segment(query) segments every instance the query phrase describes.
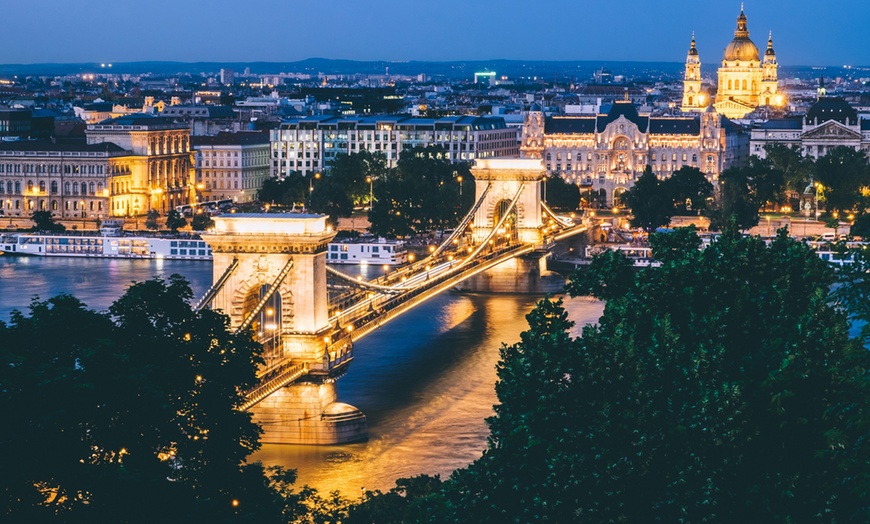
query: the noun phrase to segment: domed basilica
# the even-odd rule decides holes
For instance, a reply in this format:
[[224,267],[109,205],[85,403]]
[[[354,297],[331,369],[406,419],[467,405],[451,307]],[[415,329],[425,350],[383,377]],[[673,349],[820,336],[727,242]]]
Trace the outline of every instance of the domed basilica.
[[[777,60],[773,46],[772,35],[768,38],[767,48],[762,58],[757,47],[749,37],[747,18],[741,6],[734,38],[725,48],[721,66],[718,70],[718,87],[713,105],[717,112],[729,118],[741,118],[761,106],[778,107],[784,105],[784,97],[778,93],[777,74]],[[711,101],[701,88],[700,60],[694,36],[687,57],[682,111],[704,111]]]

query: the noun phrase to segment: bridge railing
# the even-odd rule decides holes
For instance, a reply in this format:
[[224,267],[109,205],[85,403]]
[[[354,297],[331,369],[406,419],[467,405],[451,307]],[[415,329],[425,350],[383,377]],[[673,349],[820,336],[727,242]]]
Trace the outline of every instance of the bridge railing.
[[308,374],[328,375],[345,366],[353,359],[353,343],[383,324],[409,310],[418,304],[471,276],[494,266],[507,259],[550,247],[557,240],[585,231],[587,227],[583,224],[546,236],[543,242],[534,245],[517,242],[489,246],[488,250],[479,252],[468,260],[456,260],[454,265],[397,295],[380,295],[366,298],[371,300],[369,309],[343,319],[345,326],[343,330],[338,324],[327,345],[322,361],[298,363],[289,360],[261,373],[259,384],[246,393],[247,400],[242,409],[247,409],[282,387]]
[[260,382],[245,393],[245,401],[239,408],[243,410],[246,410],[255,405],[283,386],[296,380],[308,373],[308,363],[298,363],[288,362],[283,365],[271,369],[264,376],[260,377]]

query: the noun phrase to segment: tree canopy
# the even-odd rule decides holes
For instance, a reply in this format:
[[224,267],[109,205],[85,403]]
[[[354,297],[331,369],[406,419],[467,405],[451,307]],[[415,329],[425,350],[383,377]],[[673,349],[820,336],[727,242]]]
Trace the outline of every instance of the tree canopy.
[[555,210],[566,212],[571,212],[578,209],[580,202],[580,192],[579,187],[566,181],[560,175],[552,175],[545,178],[545,189],[546,201],[549,206]]
[[[593,263],[592,272],[573,275],[568,287],[571,294],[594,294],[608,301],[598,325],[587,325],[577,339],[568,334],[572,323],[560,301],[542,300],[528,316],[529,328],[518,343],[501,348],[495,415],[487,421],[491,431],[488,448],[480,459],[439,484],[427,483],[425,508],[404,521],[459,522],[788,522],[864,522],[870,506],[867,454],[868,408],[867,371],[870,367],[870,352],[850,336],[846,316],[832,303],[829,292],[835,274],[807,245],[791,240],[783,229],[769,246],[760,238],[746,238],[732,227],[710,246],[699,251],[700,240],[691,228],[650,237],[655,256],[663,265],[626,275],[618,254]],[[414,503],[398,503],[387,494],[381,503],[391,511],[414,512]],[[362,504],[374,512],[378,496]]]
[[649,231],[655,230],[657,227],[667,225],[674,213],[673,203],[662,181],[653,172],[650,166],[647,166],[630,190],[626,191],[622,199],[626,206],[630,208],[632,212],[631,226],[639,227]]
[[396,167],[374,183],[374,202],[369,214],[372,234],[388,236],[402,236],[438,228],[454,227],[474,203],[474,180],[467,163],[452,164],[441,147],[415,147],[403,151]]
[[724,170],[719,177],[719,184],[713,205],[707,209],[707,214],[710,219],[710,228],[716,230],[724,229],[728,224],[733,222],[740,230],[748,230],[759,223],[759,204],[755,197],[754,188],[754,180],[749,170],[743,168],[735,167]]
[[870,187],[870,168],[867,164],[867,158],[865,153],[846,146],[837,146],[828,151],[825,155],[817,160],[815,164],[816,179],[823,185],[823,191],[825,206],[828,211],[837,211],[844,215],[854,210],[859,210],[859,205],[863,202],[862,191]]
[[261,203],[281,205],[291,207],[297,204],[303,206],[308,196],[309,186],[309,180],[304,177],[298,172],[294,171],[282,177],[266,179],[258,193],[258,199]]
[[208,213],[202,212],[195,212],[191,220],[191,228],[195,231],[204,231],[215,226],[214,220],[210,217]]
[[146,213],[145,228],[156,231],[159,227],[158,220],[161,214],[155,209],[151,209]]
[[56,222],[50,211],[35,211],[31,216],[31,220],[34,222],[33,231],[56,232],[61,232],[66,230],[66,227],[62,224]]
[[255,383],[261,349],[248,332],[230,332],[227,316],[207,309],[196,313],[187,303],[193,296],[187,283],[175,274],[168,281],[154,280],[135,284],[104,313],[94,312],[69,294],[31,303],[28,314],[13,312],[9,325],[0,322],[0,408],[5,420],[0,426],[0,444],[5,450],[0,479],[0,520],[8,522],[256,522],[275,522],[299,509],[302,493],[292,494],[295,472],[245,463],[245,457],[258,447],[259,430],[248,413],[238,409],[243,399],[241,391]]
[[166,223],[166,227],[174,233],[179,229],[184,227],[188,224],[187,220],[183,217],[181,213],[174,209],[171,209],[167,214]]

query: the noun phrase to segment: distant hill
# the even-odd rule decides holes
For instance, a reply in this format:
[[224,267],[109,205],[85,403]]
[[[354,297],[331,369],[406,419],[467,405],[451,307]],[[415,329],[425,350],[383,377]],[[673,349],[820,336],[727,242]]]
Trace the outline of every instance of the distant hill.
[[[472,78],[476,71],[494,71],[511,79],[532,78],[543,81],[564,83],[574,79],[578,82],[585,82],[591,79],[593,72],[605,67],[615,75],[623,75],[633,81],[675,80],[682,76],[685,64],[678,62],[559,61],[490,60],[441,62],[407,61],[400,62],[339,60],[320,58],[312,58],[294,62],[185,62],[151,61],[114,63],[110,69],[98,63],[76,63],[12,64],[0,65],[0,77],[25,76],[60,76],[84,73],[112,72],[118,74],[149,74],[171,76],[181,73],[202,74],[217,74],[221,68],[231,68],[238,74],[249,68],[252,74],[274,74],[284,72],[339,75],[364,74],[386,74],[389,67],[389,75],[412,76],[425,74],[435,79],[459,80]],[[794,77],[809,78],[823,74],[827,76],[843,70],[839,67],[817,68],[798,66],[780,66],[780,77]],[[716,63],[704,67],[705,74],[715,74]]]

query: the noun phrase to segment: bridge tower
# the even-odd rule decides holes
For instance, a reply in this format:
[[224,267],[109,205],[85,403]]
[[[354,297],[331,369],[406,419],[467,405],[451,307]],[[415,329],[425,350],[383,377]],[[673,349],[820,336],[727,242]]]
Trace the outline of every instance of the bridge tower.
[[491,241],[494,249],[501,243],[509,241],[540,245],[541,249],[525,256],[511,259],[458,285],[460,290],[480,292],[533,293],[560,292],[564,285],[564,280],[558,275],[546,270],[546,247],[544,243],[544,216],[542,206],[545,172],[540,158],[477,159],[471,170],[475,178],[476,198],[484,200],[475,213],[473,227],[473,240],[475,245],[488,240],[493,229],[498,228]]
[[214,261],[214,283],[210,300],[212,307],[228,314],[232,329],[251,328],[256,338],[263,344],[266,363],[260,375],[288,369],[298,369],[303,378],[275,391],[249,408],[264,430],[261,440],[266,443],[309,444],[335,444],[364,440],[367,435],[365,415],[352,406],[337,402],[334,380],[346,371],[352,355],[331,356],[328,347],[336,327],[329,324],[326,278],[326,249],[335,234],[326,222],[326,216],[310,214],[232,214],[214,217],[215,229],[202,235],[212,249]]

